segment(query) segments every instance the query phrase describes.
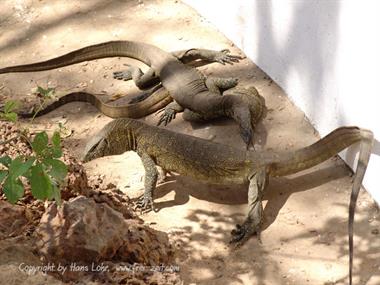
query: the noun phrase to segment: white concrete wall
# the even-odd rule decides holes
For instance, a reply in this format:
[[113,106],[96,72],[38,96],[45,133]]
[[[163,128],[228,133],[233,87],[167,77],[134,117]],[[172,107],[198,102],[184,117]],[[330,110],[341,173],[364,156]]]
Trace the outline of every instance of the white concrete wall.
[[[377,82],[380,78],[380,1],[374,0],[357,1],[345,0],[316,1],[310,0],[241,0],[229,1],[207,0],[185,0],[183,1],[197,10],[246,53],[250,58],[282,87],[293,102],[302,109],[322,136],[339,126],[354,125],[370,129],[374,132],[377,139],[363,186],[380,202],[380,91]],[[353,164],[353,151],[340,155],[352,166]]]

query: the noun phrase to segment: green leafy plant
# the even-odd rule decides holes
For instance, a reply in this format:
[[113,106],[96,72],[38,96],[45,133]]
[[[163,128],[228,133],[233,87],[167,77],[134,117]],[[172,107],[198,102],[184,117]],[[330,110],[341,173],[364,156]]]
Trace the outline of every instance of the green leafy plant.
[[4,165],[0,173],[0,182],[3,187],[3,191],[7,199],[12,203],[17,202],[24,194],[24,188],[20,177],[25,177],[30,183],[32,193],[35,198],[43,200],[47,199],[50,200],[54,199],[59,205],[61,201],[60,196],[60,187],[63,183],[68,171],[66,165],[59,159],[62,155],[61,140],[59,132],[55,132],[52,137],[50,143],[46,132],[42,132],[37,134],[31,144],[34,155],[28,156],[18,156],[13,160],[8,156],[4,156],[0,158],[0,164]]
[[17,113],[13,111],[18,107],[18,102],[13,100],[9,100],[11,101],[7,101],[4,106],[3,109],[0,113],[0,119],[7,120],[7,121],[16,122],[17,120]]
[[37,88],[36,93],[42,97],[43,98],[47,98],[45,99],[52,98],[54,96],[55,92],[55,88],[49,88],[49,87],[45,89],[43,87],[39,86],[37,86]]
[[32,118],[33,121],[34,119],[37,115],[44,107],[47,100],[55,97],[55,88],[46,88],[46,89],[40,86],[37,86],[36,90],[34,93],[41,98],[39,104],[39,105],[36,109]]

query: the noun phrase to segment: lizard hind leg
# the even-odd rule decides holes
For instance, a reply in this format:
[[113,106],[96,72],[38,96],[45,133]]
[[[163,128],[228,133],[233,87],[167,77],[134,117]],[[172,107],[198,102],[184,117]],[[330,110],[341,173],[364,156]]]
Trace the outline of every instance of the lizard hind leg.
[[200,114],[192,111],[188,109],[185,109],[182,115],[182,118],[186,121],[198,123],[203,123],[207,121],[207,118],[206,118]]
[[241,245],[253,235],[257,234],[260,241],[260,228],[263,216],[263,212],[262,201],[263,192],[267,184],[267,175],[266,170],[267,169],[263,168],[258,170],[255,174],[253,174],[249,181],[248,200],[248,215],[246,219],[242,225],[236,225],[235,229],[231,231],[232,237],[230,243],[234,243],[237,247]]

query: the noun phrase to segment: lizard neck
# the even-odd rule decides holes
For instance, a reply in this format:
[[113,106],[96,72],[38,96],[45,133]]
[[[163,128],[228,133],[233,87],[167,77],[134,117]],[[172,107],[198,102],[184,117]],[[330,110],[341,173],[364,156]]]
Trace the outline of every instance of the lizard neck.
[[127,143],[128,141],[127,151],[136,151],[137,149],[137,138],[136,133],[133,128],[128,128],[127,131]]
[[[115,150],[119,149],[123,152],[128,151],[136,151],[138,143],[139,131],[141,128],[141,123],[135,120],[127,118],[122,118],[124,119],[119,119],[115,120],[117,126],[113,129],[117,132],[110,135],[112,136],[111,140],[118,144],[114,148]],[[123,127],[118,127],[121,125]]]

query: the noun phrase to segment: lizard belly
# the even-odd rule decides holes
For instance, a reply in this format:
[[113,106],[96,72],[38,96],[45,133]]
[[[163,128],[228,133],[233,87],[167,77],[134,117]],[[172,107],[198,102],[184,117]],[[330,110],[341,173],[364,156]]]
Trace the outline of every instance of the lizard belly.
[[178,164],[174,165],[171,161],[167,161],[166,159],[158,159],[156,164],[168,171],[175,172],[181,175],[193,178],[207,183],[220,184],[242,184],[246,182],[246,178],[245,180],[244,177],[240,176],[238,171],[228,170],[216,167],[209,165],[202,165],[201,163],[181,161],[178,161]]
[[204,76],[196,70],[175,61],[170,61],[163,66],[159,73],[160,78],[163,86],[170,92],[172,98],[185,108],[189,108],[195,105],[192,98],[196,95],[203,92],[208,91],[205,82]]
[[193,178],[204,182],[216,184],[242,184],[247,181],[245,171],[244,163],[229,163],[227,164],[220,161],[215,161],[208,159],[193,159],[195,158],[188,159],[182,154],[177,154],[172,151],[161,154],[155,157],[156,164],[168,171],[175,172],[181,175]]
[[241,184],[246,182],[252,167],[252,162],[245,151],[237,149],[231,146],[220,144],[210,142],[206,140],[187,135],[170,132],[164,129],[158,128],[146,127],[140,135],[141,141],[139,147],[151,157],[152,157],[156,164],[168,171],[176,172],[181,175],[192,177],[196,179],[211,183],[220,184],[227,184],[232,183]]

